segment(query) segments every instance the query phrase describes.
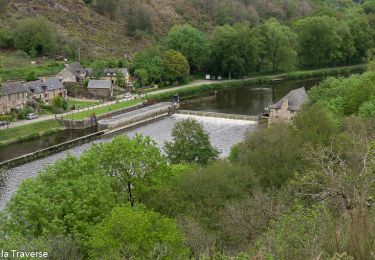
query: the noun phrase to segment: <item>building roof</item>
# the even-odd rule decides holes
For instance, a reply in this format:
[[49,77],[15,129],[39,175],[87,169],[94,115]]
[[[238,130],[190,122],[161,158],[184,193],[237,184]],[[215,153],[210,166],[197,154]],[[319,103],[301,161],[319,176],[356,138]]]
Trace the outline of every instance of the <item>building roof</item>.
[[276,103],[268,108],[273,109],[279,109],[281,108],[284,101],[285,100],[289,101],[288,102],[288,110],[294,111],[298,111],[300,110],[302,105],[307,101],[308,95],[304,87],[298,89],[290,91],[289,93]]
[[86,70],[80,63],[76,62],[69,64],[65,67],[75,75],[78,77],[80,77],[81,74],[86,74]]
[[1,93],[3,96],[8,95],[20,93],[26,92],[30,94],[31,93],[27,87],[21,82],[4,82],[6,83],[2,83]]
[[33,94],[38,94],[43,93],[46,91],[51,91],[60,89],[64,89],[64,87],[60,81],[55,77],[50,77],[50,78],[35,80],[37,81],[26,82],[25,85]]
[[86,68],[86,76],[91,77],[94,75],[94,69],[92,68]]
[[111,89],[112,85],[110,80],[94,80],[90,79],[88,85],[88,89]]
[[117,72],[118,71],[124,75],[124,76],[128,76],[128,72],[127,68],[106,68],[104,72],[106,74],[104,75],[111,74],[116,74]]

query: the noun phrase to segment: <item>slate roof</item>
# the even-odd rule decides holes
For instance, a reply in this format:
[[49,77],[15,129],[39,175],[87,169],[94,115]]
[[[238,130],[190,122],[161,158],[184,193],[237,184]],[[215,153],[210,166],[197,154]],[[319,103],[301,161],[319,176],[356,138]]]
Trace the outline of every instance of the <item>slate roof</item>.
[[31,93],[27,87],[21,82],[4,82],[6,83],[2,83],[1,93],[3,96],[8,95],[20,93],[26,92],[29,94]]
[[88,89],[111,89],[112,85],[110,80],[89,80],[88,87]]
[[94,69],[92,68],[86,68],[86,76],[91,77],[94,75]]
[[68,64],[66,68],[70,71],[75,75],[78,77],[80,77],[80,74],[86,74],[86,70],[80,63],[76,62],[73,63],[69,64]]
[[128,72],[127,68],[106,68],[104,72],[106,76],[109,72],[109,74],[116,74],[118,70],[120,72],[125,76],[128,76]]
[[290,91],[289,93],[276,103],[268,108],[273,109],[280,109],[282,106],[284,100],[287,99],[288,101],[288,106],[289,104],[288,110],[294,111],[298,111],[300,110],[302,105],[307,101],[308,97],[308,95],[304,87],[298,89]]
[[43,93],[46,91],[51,91],[61,89],[65,88],[64,87],[60,81],[56,77],[52,77],[50,78],[46,78],[45,81],[40,79],[35,81],[27,82],[26,81],[25,85],[33,94],[38,94]]

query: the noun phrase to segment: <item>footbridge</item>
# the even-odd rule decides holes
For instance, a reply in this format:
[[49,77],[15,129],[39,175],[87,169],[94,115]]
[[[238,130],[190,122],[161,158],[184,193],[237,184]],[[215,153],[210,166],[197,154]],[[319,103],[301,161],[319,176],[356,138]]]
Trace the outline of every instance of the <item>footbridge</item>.
[[233,119],[237,120],[254,121],[258,121],[260,117],[256,116],[242,115],[231,114],[221,113],[202,111],[182,110],[176,110],[176,114],[192,115],[196,116],[213,117],[218,118]]

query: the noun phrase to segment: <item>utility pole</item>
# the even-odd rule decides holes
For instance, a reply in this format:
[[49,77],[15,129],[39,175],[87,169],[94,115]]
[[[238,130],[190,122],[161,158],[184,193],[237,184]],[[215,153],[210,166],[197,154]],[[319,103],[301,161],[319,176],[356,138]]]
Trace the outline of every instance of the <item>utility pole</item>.
[[79,44],[78,51],[78,61],[80,65],[81,63],[81,52],[80,54],[81,50],[80,52],[81,48],[81,47]]

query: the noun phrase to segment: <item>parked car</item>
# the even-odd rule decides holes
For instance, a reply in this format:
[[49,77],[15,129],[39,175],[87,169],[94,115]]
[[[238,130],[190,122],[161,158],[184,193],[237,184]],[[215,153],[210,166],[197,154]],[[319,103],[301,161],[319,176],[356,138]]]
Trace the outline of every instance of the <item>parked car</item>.
[[123,98],[127,99],[131,99],[132,97],[131,93],[125,93],[123,97]]
[[9,123],[9,122],[4,121],[0,121],[0,127],[4,127],[10,124]]
[[31,113],[32,114],[27,114],[26,117],[28,120],[32,120],[38,118],[39,116],[35,114]]

